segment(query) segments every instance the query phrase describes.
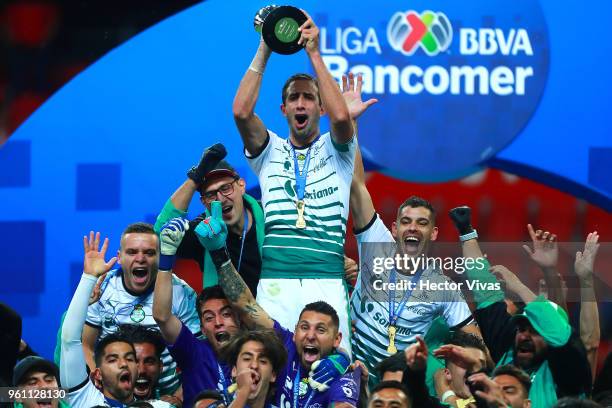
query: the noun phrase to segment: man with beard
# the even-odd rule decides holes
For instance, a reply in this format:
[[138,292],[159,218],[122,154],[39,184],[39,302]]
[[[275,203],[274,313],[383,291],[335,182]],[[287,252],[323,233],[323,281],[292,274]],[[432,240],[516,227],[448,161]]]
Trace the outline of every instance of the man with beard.
[[239,329],[238,319],[220,286],[212,286],[203,290],[197,299],[196,305],[200,320],[201,331],[205,336],[205,340],[199,340],[179,318],[173,314],[172,279],[171,270],[175,260],[177,250],[185,233],[189,227],[189,222],[182,218],[173,218],[162,227],[160,235],[161,247],[160,270],[155,285],[155,293],[153,307],[153,316],[158,325],[170,352],[176,361],[183,375],[183,394],[186,407],[191,407],[195,396],[203,390],[217,389],[225,396],[226,402],[230,402],[227,389],[231,384],[231,371],[229,366],[218,361],[220,349],[227,344]]
[[[138,375],[135,383],[134,394],[136,399],[141,400],[148,400],[152,398],[159,398],[157,387],[159,378],[163,367],[161,356],[165,348],[164,342],[158,330],[148,328],[138,325],[122,325],[120,329],[119,333],[130,341],[134,346],[136,353]],[[177,401],[172,405],[178,405]],[[172,401],[165,401],[172,403]]]
[[[138,373],[136,355],[133,344],[126,338],[116,333],[109,334],[98,341],[95,346],[94,355],[95,366],[90,379],[88,375],[84,352],[81,341],[81,336],[86,317],[90,295],[99,277],[111,269],[118,258],[113,258],[106,263],[105,258],[109,239],[105,239],[100,250],[100,234],[92,231],[88,238],[83,236],[84,252],[84,264],[83,273],[65,317],[61,333],[61,350],[60,369],[62,386],[69,389],[68,398],[69,404],[74,408],[86,408],[96,405],[108,405],[114,407],[123,407],[134,401],[134,388]],[[157,408],[167,408],[171,405],[163,401],[152,400],[151,403]]]
[[[570,326],[566,312],[556,304],[536,295],[509,270],[503,266],[491,266],[490,270],[468,270],[468,279],[477,280],[483,284],[500,282],[505,285],[507,297],[520,300],[526,305],[521,312],[512,316],[506,311],[505,294],[500,290],[473,290],[472,292],[477,308],[474,314],[492,358],[498,365],[513,364],[529,374],[532,382],[529,397],[534,408],[553,406],[558,398],[566,396],[582,396],[590,394],[591,384],[591,372],[585,349],[578,334]],[[463,223],[470,224],[469,213]],[[472,243],[477,246],[475,238]]]
[[[295,74],[287,80],[282,89],[281,112],[288,122],[289,136],[283,139],[269,130],[254,112],[266,65],[271,51],[262,39],[250,66],[244,75],[236,94],[233,105],[234,118],[245,147],[245,153],[251,167],[260,180],[265,218],[265,236],[262,252],[262,271],[257,293],[257,300],[265,310],[285,327],[293,327],[301,309],[306,303],[326,299],[340,315],[340,331],[343,335],[343,348],[350,351],[347,289],[343,283],[344,265],[344,245],[348,215],[349,186],[352,176],[356,145],[353,127],[348,110],[335,81],[324,64],[319,48],[319,30],[309,16],[301,27],[299,43],[303,44],[317,79],[307,74]],[[323,113],[329,114],[330,132],[321,135],[319,123]]]
[[[100,297],[98,301],[89,306],[82,339],[90,371],[96,368],[92,358],[94,346],[99,339],[118,330],[121,324],[137,324],[149,327],[157,327],[152,312],[154,283],[158,273],[159,251],[159,240],[151,224],[135,223],[128,226],[122,234],[117,256],[120,267],[108,273],[100,288]],[[195,333],[199,332],[199,322],[195,308],[196,294],[185,282],[173,275],[172,279],[173,313]],[[161,395],[176,394],[180,397],[180,379],[176,371],[176,364],[166,349],[162,355],[163,369],[158,385]]]
[[236,388],[233,401],[229,408],[263,408],[269,406],[277,376],[284,367],[287,359],[287,351],[275,332],[268,330],[257,330],[245,332],[237,336],[224,350],[224,358],[232,367],[232,376],[235,380]]
[[[459,291],[446,290],[429,293],[419,288],[419,280],[444,284],[450,281],[441,271],[431,267],[416,270],[388,269],[379,274],[363,267],[371,264],[374,258],[393,258],[398,255],[408,258],[426,258],[432,242],[436,240],[438,232],[435,222],[436,214],[431,204],[423,198],[411,196],[399,208],[390,232],[375,211],[371,197],[367,189],[361,156],[358,151],[355,163],[355,173],[351,189],[351,212],[353,217],[354,229],[360,251],[361,274],[351,298],[351,314],[355,327],[352,340],[355,358],[363,360],[371,373],[371,384],[376,383],[375,366],[386,357],[404,349],[414,341],[417,335],[424,337],[437,317],[443,318],[451,330],[460,330],[480,336],[468,306]],[[397,290],[375,284],[374,280],[380,283],[394,283],[401,280],[411,281],[415,289]]]
[[274,400],[277,406],[305,407],[309,405],[331,406],[345,408],[356,406],[359,395],[360,378],[353,372],[344,374],[349,363],[345,355],[335,352],[340,344],[342,335],[339,331],[339,318],[332,306],[322,301],[307,304],[299,314],[294,332],[285,329],[266,312],[257,302],[243,280],[232,265],[225,247],[227,229],[221,216],[220,202],[213,202],[211,206],[212,215],[204,220],[196,229],[201,243],[208,249],[217,268],[220,284],[232,305],[239,313],[245,326],[250,329],[274,329],[283,342],[288,352],[288,363],[279,374],[279,388]]

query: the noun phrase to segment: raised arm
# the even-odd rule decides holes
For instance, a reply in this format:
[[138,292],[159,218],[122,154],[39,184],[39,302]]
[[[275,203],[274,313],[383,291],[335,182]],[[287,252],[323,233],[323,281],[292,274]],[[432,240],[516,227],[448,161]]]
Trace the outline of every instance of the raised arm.
[[354,134],[353,125],[349,113],[348,108],[341,94],[337,83],[331,75],[323,61],[319,48],[319,29],[315,24],[311,17],[303,10],[307,17],[307,21],[299,28],[301,35],[298,43],[303,45],[312,65],[318,81],[320,95],[324,111],[329,115],[331,130],[331,134],[335,142],[339,144],[344,144],[350,141]]
[[195,229],[196,234],[201,243],[209,252],[217,270],[220,285],[232,306],[240,313],[241,319],[249,329],[262,328],[272,329],[275,324],[270,317],[257,303],[253,295],[244,281],[235,269],[229,257],[225,244],[227,236],[227,228],[222,218],[221,202],[215,201],[211,203],[211,216],[202,221]]
[[[359,230],[365,227],[372,219],[375,213],[374,206],[369,192],[366,186],[365,173],[360,148],[357,148],[354,165],[354,171],[351,185],[350,200],[350,209],[353,219],[354,230]],[[372,105],[377,102],[377,99],[370,99],[363,103],[361,93],[362,85],[362,75],[358,76],[356,82],[353,73],[349,73],[349,75],[342,78],[342,97],[344,98],[356,131],[357,127],[356,121],[359,116]]]
[[117,260],[115,256],[106,263],[104,259],[108,246],[108,239],[105,239],[100,250],[100,232],[95,234],[91,231],[89,237],[83,236],[84,252],[84,267],[83,274],[70,304],[64,320],[61,336],[61,353],[60,366],[61,382],[63,387],[70,388],[77,386],[87,379],[86,363],[81,341],[82,331],[86,318],[90,295],[99,277],[110,270]]
[[153,301],[153,316],[159,327],[165,341],[170,344],[174,344],[178,338],[182,327],[182,323],[176,316],[172,314],[172,300],[173,296],[172,283],[172,268],[174,263],[176,251],[182,240],[186,231],[189,227],[188,221],[182,218],[174,218],[161,227],[160,238],[160,255],[159,270],[156,278]]
[[259,154],[263,148],[267,137],[267,129],[261,120],[254,112],[255,106],[259,95],[262,79],[271,51],[262,38],[256,53],[249,67],[243,77],[241,81],[233,102],[233,113],[235,122],[246,149],[250,154],[255,156]]
[[157,218],[154,227],[155,231],[159,234],[163,225],[173,218],[186,216],[188,208],[193,196],[200,186],[206,174],[215,168],[219,162],[226,157],[227,153],[224,145],[219,142],[205,149],[198,164],[191,167],[187,172],[187,180],[176,190],[165,204]]
[[565,297],[563,291],[561,278],[557,268],[558,256],[558,248],[556,235],[549,232],[540,230],[534,231],[532,225],[528,223],[527,228],[533,245],[533,249],[526,245],[522,246],[532,261],[542,269],[545,282],[548,289],[548,299],[563,307],[566,311],[567,309]]
[[598,234],[596,231],[588,234],[583,252],[577,251],[574,268],[579,280],[581,297],[580,320],[580,338],[585,347],[593,378],[595,377],[597,362],[597,355],[600,339],[600,328],[598,308],[594,287],[593,272],[593,267],[596,255],[599,248],[598,239]]

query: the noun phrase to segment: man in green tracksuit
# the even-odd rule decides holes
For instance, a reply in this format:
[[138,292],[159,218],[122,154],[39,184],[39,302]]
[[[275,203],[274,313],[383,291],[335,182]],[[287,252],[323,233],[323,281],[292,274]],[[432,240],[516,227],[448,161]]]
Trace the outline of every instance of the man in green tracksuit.
[[260,203],[245,192],[245,182],[228,162],[223,160],[226,155],[225,147],[218,143],[206,149],[198,165],[192,167],[187,174],[188,178],[173,194],[164,206],[155,223],[155,230],[159,233],[163,224],[174,217],[186,216],[189,203],[197,190],[200,194],[200,199],[206,211],[190,222],[190,227],[177,251],[177,257],[185,259],[193,259],[199,264],[203,274],[203,287],[217,285],[217,272],[208,253],[200,244],[194,232],[196,225],[205,219],[211,202],[216,200],[221,201],[223,218],[228,228],[227,246],[233,265],[245,281],[250,290],[255,294],[261,271],[261,248],[264,236],[264,215]]
[[[475,280],[482,284],[491,283],[493,290],[474,290],[473,295],[477,308],[474,315],[479,326],[484,340],[497,366],[512,364],[524,370],[530,375],[532,383],[529,395],[533,408],[552,407],[559,398],[567,396],[587,396],[591,388],[591,373],[584,346],[575,330],[570,326],[566,312],[556,304],[536,295],[527,287],[509,270],[503,266],[491,266],[489,270],[467,270],[468,280]],[[522,311],[512,316],[506,310],[505,296],[498,283],[504,283],[508,297],[521,300],[526,305]],[[470,225],[468,210],[467,218],[459,223]]]

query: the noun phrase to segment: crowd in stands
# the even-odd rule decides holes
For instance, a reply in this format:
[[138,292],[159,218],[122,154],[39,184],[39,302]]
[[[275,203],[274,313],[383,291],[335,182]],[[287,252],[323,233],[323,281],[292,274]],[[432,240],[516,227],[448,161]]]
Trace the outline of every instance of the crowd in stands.
[[[93,230],[83,238],[83,274],[59,327],[54,362],[36,355],[21,337],[21,318],[9,307],[0,303],[0,386],[15,389],[65,389],[65,398],[16,396],[11,403],[30,407],[276,407],[280,408],[365,407],[612,407],[612,357],[608,356],[601,371],[595,370],[600,337],[598,307],[594,286],[594,266],[600,244],[596,230],[587,235],[583,249],[575,254],[574,270],[580,283],[581,307],[579,327],[571,327],[567,312],[567,294],[558,271],[558,244],[556,234],[527,225],[532,242],[525,246],[525,256],[541,269],[548,296],[534,293],[515,272],[483,253],[469,207],[459,204],[447,214],[439,214],[425,197],[410,196],[403,202],[392,225],[383,224],[367,188],[357,138],[359,117],[377,100],[361,100],[361,78],[349,73],[339,87],[327,70],[319,52],[318,29],[310,17],[300,28],[301,40],[317,78],[302,73],[290,77],[282,88],[282,113],[287,118],[289,138],[278,137],[254,111],[270,51],[262,40],[236,94],[232,110],[248,162],[259,178],[262,194],[261,201],[247,194],[245,181],[225,159],[227,152],[220,142],[208,148],[162,208],[154,225],[138,222],[124,228],[117,257],[108,256],[109,240]],[[438,233],[436,218],[449,216],[456,228],[457,248],[467,268],[464,274],[447,274],[434,264],[396,263],[372,273],[373,259],[426,259],[434,250]],[[177,259],[196,260],[203,274],[203,288],[193,288],[172,272]],[[358,261],[345,257],[344,246],[349,212],[360,251]],[[191,221],[186,218],[189,204],[198,193],[203,212]],[[318,123],[323,113],[329,116],[330,131],[322,134]]]

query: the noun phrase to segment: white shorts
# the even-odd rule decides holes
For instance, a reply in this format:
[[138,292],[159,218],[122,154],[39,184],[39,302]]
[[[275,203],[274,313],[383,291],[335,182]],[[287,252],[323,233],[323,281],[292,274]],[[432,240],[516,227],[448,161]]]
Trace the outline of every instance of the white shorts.
[[342,337],[340,346],[352,356],[350,343],[351,329],[348,296],[346,285],[342,279],[260,279],[257,290],[257,303],[275,320],[282,326],[294,332],[301,311],[305,305],[317,301],[325,301],[335,309],[339,318]]

